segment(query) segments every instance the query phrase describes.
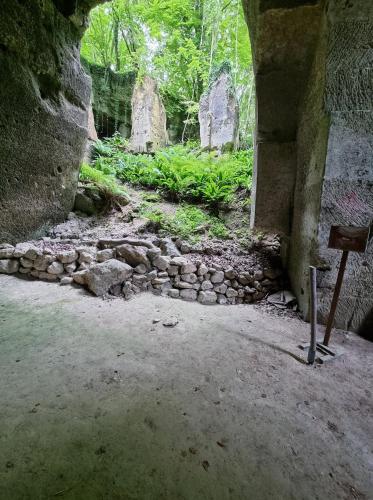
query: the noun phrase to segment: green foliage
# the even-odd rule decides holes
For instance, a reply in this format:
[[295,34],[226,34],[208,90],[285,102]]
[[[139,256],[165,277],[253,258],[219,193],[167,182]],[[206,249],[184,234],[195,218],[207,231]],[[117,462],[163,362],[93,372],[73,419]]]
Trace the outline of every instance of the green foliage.
[[147,218],[155,224],[158,230],[166,234],[171,234],[196,243],[201,237],[202,234],[207,234],[211,237],[225,239],[229,237],[228,231],[223,222],[217,218],[206,213],[202,209],[192,205],[184,204],[179,207],[174,215],[165,214],[158,208],[152,206],[148,203],[144,203],[141,208],[140,213],[142,216]]
[[184,126],[183,137],[191,137],[196,128],[198,105],[201,94],[205,91],[216,68],[228,63],[231,68],[233,83],[240,102],[242,134],[251,131],[253,118],[252,77],[252,62],[248,30],[240,0],[113,0],[97,7],[90,13],[90,25],[82,41],[81,55],[87,60],[118,72],[136,71],[139,79],[145,74],[149,74],[157,80],[165,102],[167,117],[175,117],[181,113]]
[[217,157],[214,152],[208,153],[196,149],[195,144],[191,143],[185,146],[179,145],[160,150],[154,156],[148,155],[136,155],[128,153],[106,141],[102,141],[96,152],[103,151],[105,155],[97,157],[94,163],[94,168],[107,175],[115,175],[121,180],[135,185],[157,189],[170,199],[181,201],[186,200],[202,202],[215,209],[219,204],[230,202],[238,189],[250,190],[252,175],[252,150],[241,151],[233,153],[227,153]]
[[115,177],[108,175],[102,171],[90,166],[90,165],[83,163],[80,169],[80,181],[87,184],[94,185],[100,195],[106,202],[106,206],[124,205],[129,202],[129,197],[127,192],[124,187],[119,184]]

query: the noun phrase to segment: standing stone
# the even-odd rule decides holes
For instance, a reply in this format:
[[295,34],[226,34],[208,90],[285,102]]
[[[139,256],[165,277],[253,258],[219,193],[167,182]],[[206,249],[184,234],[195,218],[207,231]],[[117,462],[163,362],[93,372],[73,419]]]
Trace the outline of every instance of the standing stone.
[[132,97],[132,131],[130,143],[130,150],[139,153],[149,153],[154,152],[158,149],[164,147],[167,143],[166,118],[165,108],[159,95],[156,82],[148,76],[145,76],[142,82],[137,83],[134,89]]
[[235,95],[232,89],[232,83],[230,73],[223,70],[213,83],[207,92],[203,94],[200,100],[199,113],[201,147],[207,149],[215,149],[221,151],[228,151],[232,150],[236,147],[238,138],[239,112],[238,103]]

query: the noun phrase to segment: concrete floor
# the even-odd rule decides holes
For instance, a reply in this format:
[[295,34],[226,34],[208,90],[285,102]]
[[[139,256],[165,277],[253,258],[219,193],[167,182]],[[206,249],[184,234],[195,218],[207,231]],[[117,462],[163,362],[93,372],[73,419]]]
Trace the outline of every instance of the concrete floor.
[[[308,367],[297,360],[297,343],[308,338],[308,326],[297,320],[271,316],[252,306],[205,306],[144,294],[127,303],[120,299],[107,301],[89,296],[82,290],[36,281],[30,282],[9,276],[0,276],[0,500],[61,498],[81,500],[150,499],[223,500],[356,499],[373,498],[373,409],[372,344],[354,335],[337,335],[333,338],[349,350],[347,355],[327,366]],[[175,328],[167,328],[161,323],[172,315],[180,320]]]

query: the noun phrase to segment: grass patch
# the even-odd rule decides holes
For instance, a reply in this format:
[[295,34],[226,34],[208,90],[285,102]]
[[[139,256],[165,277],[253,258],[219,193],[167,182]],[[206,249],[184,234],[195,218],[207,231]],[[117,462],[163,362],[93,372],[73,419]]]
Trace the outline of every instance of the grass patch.
[[144,203],[140,209],[140,215],[148,219],[153,222],[161,233],[170,234],[194,242],[199,241],[202,235],[208,234],[209,236],[214,238],[225,239],[229,237],[229,233],[223,222],[216,217],[208,214],[196,206],[185,204],[181,205],[176,211],[174,215],[165,214],[158,208],[154,207],[148,203]]
[[238,189],[243,189],[249,193],[251,188],[253,156],[252,150],[238,151],[217,156],[215,152],[203,152],[194,144],[172,146],[159,151],[154,155],[135,155],[124,151],[127,143],[116,136],[104,141],[99,141],[96,147],[96,157],[93,167],[106,175],[117,176],[120,180],[139,186],[157,189],[165,195],[174,201],[188,201],[203,202],[212,208],[217,208],[220,204],[229,203]]

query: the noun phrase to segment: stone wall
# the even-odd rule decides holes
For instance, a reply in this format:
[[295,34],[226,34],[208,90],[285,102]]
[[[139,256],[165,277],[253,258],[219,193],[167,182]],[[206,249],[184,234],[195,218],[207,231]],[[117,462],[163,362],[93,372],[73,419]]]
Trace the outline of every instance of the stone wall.
[[[308,316],[309,303],[308,266],[312,264],[319,266],[319,320],[325,321],[329,308],[340,256],[339,252],[326,249],[331,224],[368,225],[373,217],[372,84],[373,50],[371,45],[373,25],[373,6],[370,0],[322,1],[257,0],[244,3],[253,45],[257,95],[257,123],[254,207],[252,214],[252,226],[282,231],[286,261],[293,287],[304,315]],[[347,268],[346,278],[336,319],[336,326],[355,330],[373,305],[373,257],[372,248],[365,255],[351,254]]]
[[79,59],[79,42],[85,28],[90,7],[99,2],[89,0],[69,2],[46,0],[42,2],[31,0],[1,2],[0,32],[0,241],[19,241],[44,231],[46,226],[64,219],[73,206],[80,162],[84,152],[87,133],[87,113],[90,96],[90,80],[81,67]]
[[282,270],[278,268],[257,266],[244,272],[236,270],[231,266],[226,268],[216,264],[208,266],[201,260],[188,259],[180,254],[179,248],[169,239],[144,240],[127,237],[122,239],[80,240],[61,240],[46,238],[42,240],[22,243],[16,245],[0,244],[0,274],[21,274],[28,277],[51,281],[66,285],[75,283],[87,287],[94,295],[103,296],[109,294],[129,299],[135,294],[146,291],[186,300],[197,300],[203,304],[238,304],[255,302],[262,299],[270,292],[275,292],[280,289],[283,279]]

